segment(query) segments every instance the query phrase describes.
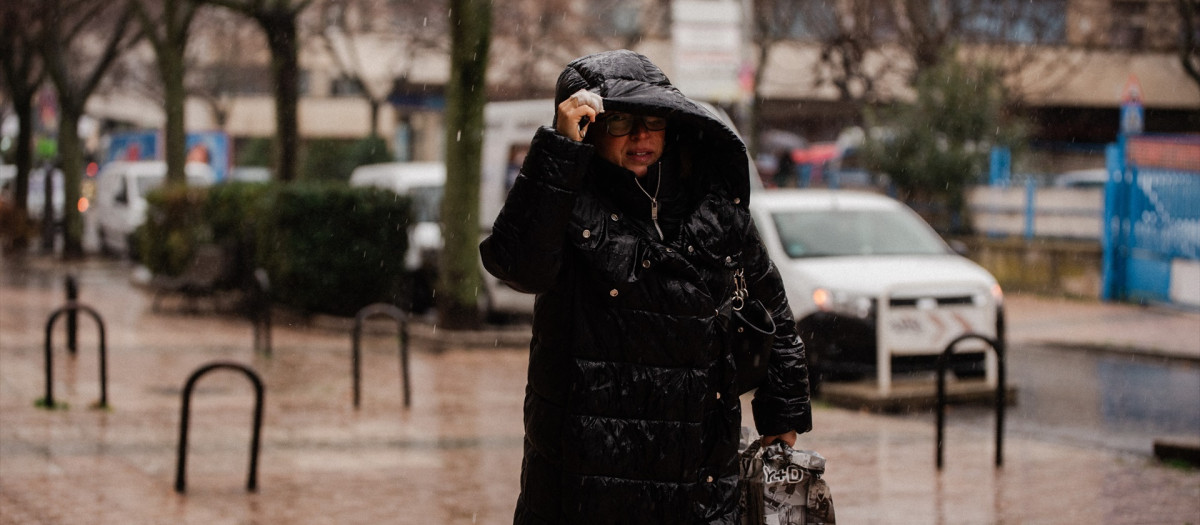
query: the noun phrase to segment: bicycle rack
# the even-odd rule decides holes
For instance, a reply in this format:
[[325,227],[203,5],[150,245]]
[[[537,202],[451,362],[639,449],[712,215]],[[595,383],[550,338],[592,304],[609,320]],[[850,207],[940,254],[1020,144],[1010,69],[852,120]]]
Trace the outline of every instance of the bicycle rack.
[[[950,342],[945,350],[937,360],[937,410],[936,465],[939,472],[943,466],[943,458],[946,394],[945,374],[949,356],[960,342],[971,339],[977,339],[985,342],[997,353],[997,382],[995,392],[995,409],[996,413],[995,436],[995,467],[1002,467],[1003,441],[1003,433],[1006,404],[1006,373],[1004,343],[1002,334],[996,340],[974,333],[967,333]],[[999,333],[1003,333],[1002,327]]]
[[253,324],[254,349],[256,353],[260,353],[267,356],[271,356],[271,319],[269,289],[269,279],[265,270],[260,268],[254,271],[254,276],[249,307],[249,315]]
[[401,376],[403,387],[405,408],[411,407],[411,391],[409,381],[409,338],[406,314],[396,306],[385,303],[376,303],[364,307],[357,313],[353,330],[352,342],[353,405],[357,409],[360,405],[361,359],[361,343],[362,327],[367,318],[378,315],[386,315],[397,321],[401,366]]
[[262,381],[253,370],[242,364],[231,362],[214,362],[201,367],[191,374],[186,383],[183,393],[182,409],[175,484],[175,491],[181,494],[185,492],[186,486],[185,475],[191,394],[198,379],[209,372],[222,368],[240,371],[250,379],[254,386],[256,394],[256,399],[250,456],[250,463],[247,484],[247,492],[257,492],[257,467],[264,400],[264,389]]
[[55,405],[53,394],[53,358],[52,345],[53,325],[58,318],[65,313],[70,314],[82,311],[89,315],[96,321],[99,332],[99,358],[100,392],[99,408],[107,408],[106,363],[106,349],[105,326],[101,317],[92,307],[72,301],[51,313],[47,322],[44,353],[46,386],[44,401],[46,407],[53,409]]
[[[73,310],[67,314],[67,348],[69,352],[73,356],[77,354],[77,312]],[[66,301],[70,304],[78,301],[78,286],[77,279],[72,275],[68,275],[65,280]]]

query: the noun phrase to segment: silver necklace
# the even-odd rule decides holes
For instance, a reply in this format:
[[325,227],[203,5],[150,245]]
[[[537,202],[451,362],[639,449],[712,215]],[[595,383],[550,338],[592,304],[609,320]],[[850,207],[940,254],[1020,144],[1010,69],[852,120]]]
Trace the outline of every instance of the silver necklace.
[[661,171],[661,162],[657,163],[658,171],[658,176],[655,193],[652,197],[640,183],[639,178],[635,175],[635,183],[638,187],[649,199],[651,203],[651,218],[654,226],[660,237],[660,240],[666,240],[658,222],[658,203],[657,199],[661,185],[662,176]]

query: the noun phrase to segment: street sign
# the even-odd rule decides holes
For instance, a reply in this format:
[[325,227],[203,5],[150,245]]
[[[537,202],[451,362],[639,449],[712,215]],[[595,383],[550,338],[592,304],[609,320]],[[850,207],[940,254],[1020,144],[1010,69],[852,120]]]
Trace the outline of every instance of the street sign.
[[688,96],[695,99],[710,101],[736,101],[742,93],[742,8],[740,2],[729,0],[678,0],[672,3],[674,66],[674,71],[671,76],[674,84]]

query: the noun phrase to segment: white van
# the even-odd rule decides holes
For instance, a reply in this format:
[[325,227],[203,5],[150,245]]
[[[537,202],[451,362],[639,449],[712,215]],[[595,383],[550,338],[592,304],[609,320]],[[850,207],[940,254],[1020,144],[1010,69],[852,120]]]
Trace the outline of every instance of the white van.
[[443,243],[440,226],[440,206],[444,193],[446,170],[442,162],[390,162],[359,166],[352,171],[348,184],[354,187],[375,187],[411,197],[414,223],[408,230],[409,248],[405,255],[405,270],[412,271],[435,265]]
[[[534,135],[539,126],[552,124],[554,115],[554,99],[527,100],[489,103],[485,108],[485,131],[483,148],[480,196],[480,218],[481,239],[489,234],[527,153]],[[487,312],[532,314],[535,296],[513,290],[490,274],[482,270],[485,292],[482,298]],[[762,181],[751,159],[747,157],[750,173],[751,192],[757,192],[763,189]],[[736,131],[736,126],[725,112],[707,103],[698,103]]]
[[[103,253],[116,254],[132,254],[133,245],[130,241],[133,232],[145,222],[147,209],[146,194],[164,183],[167,169],[165,161],[131,161],[127,162],[112,162],[103,167],[96,177],[96,194],[87,216],[98,237],[99,247]],[[208,186],[214,183],[215,175],[211,167],[203,163],[188,163],[185,169],[187,184],[191,186]]]
[[[528,151],[533,137],[539,126],[552,124],[555,104],[551,98],[487,103],[484,112],[485,128],[481,156],[480,209],[478,216],[481,240],[489,234]],[[361,166],[353,171],[350,180],[351,186],[375,186],[416,197],[417,224],[410,231],[410,247],[406,257],[406,268],[410,271],[436,270],[437,255],[442,247],[439,206],[445,181],[445,166],[439,162],[396,162]],[[506,315],[527,315],[533,313],[534,295],[513,290],[484,270],[479,262],[484,285],[479,298],[481,311],[490,318]],[[752,191],[759,191],[763,185],[752,162],[747,158],[750,167]],[[732,128],[733,124],[725,113],[712,106],[702,104]],[[436,271],[430,271],[425,275],[434,276]]]

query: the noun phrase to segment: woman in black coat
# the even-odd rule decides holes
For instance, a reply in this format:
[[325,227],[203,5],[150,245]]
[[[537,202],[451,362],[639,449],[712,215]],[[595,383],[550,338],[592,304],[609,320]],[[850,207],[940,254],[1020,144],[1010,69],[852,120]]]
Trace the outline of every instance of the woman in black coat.
[[791,443],[811,426],[806,360],[777,271],[767,256],[748,212],[749,176],[745,146],[733,131],[702,107],[682,95],[647,57],[625,50],[590,55],[571,62],[557,80],[555,126],[540,128],[491,234],[480,246],[485,269],[517,290],[537,294],[525,406],[525,449],[516,524],[738,524],[737,491],[741,412],[728,331],[736,273],[743,273],[751,297],[765,304],[778,329],[769,360],[767,377],[753,396],[755,427],[767,442],[780,439]]

